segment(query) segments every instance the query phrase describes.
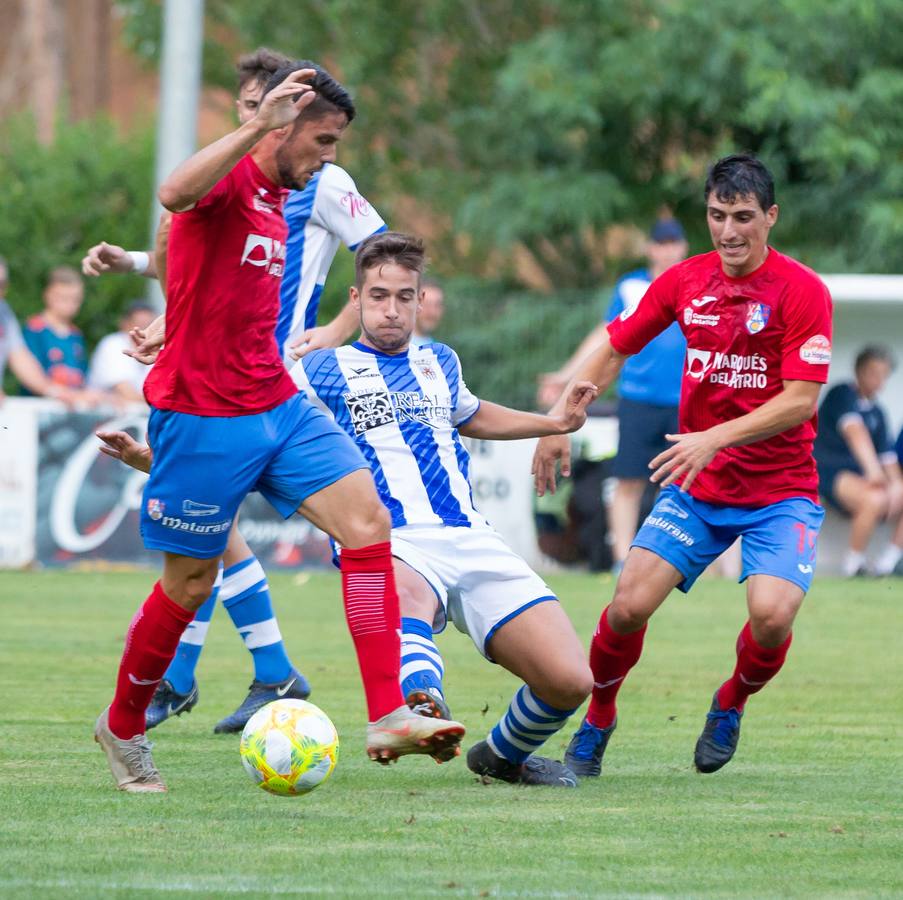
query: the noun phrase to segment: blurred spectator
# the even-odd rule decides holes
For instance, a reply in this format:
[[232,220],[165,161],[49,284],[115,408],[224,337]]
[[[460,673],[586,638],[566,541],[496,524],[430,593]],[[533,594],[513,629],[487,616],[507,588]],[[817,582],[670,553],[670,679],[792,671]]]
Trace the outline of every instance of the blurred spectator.
[[[814,450],[819,472],[820,493],[828,503],[851,518],[848,550],[841,565],[844,576],[903,573],[900,563],[903,553],[903,477],[884,411],[875,400],[894,368],[894,359],[889,348],[879,345],[869,345],[861,350],[855,360],[854,381],[836,385],[829,390],[819,410],[819,427]],[[871,568],[866,559],[866,550],[877,525],[884,519],[896,520],[891,541]]]
[[[638,526],[643,496],[649,485],[648,462],[671,445],[664,438],[665,433],[676,433],[682,369],[686,343],[679,324],[674,322],[640,352],[626,360],[618,385],[618,404],[619,442],[611,473],[618,479],[609,511],[609,526],[613,541],[614,571],[620,571]],[[538,400],[544,408],[552,404],[577,370],[580,362],[601,340],[606,324],[622,314],[629,315],[638,305],[652,281],[687,255],[688,246],[682,226],[675,218],[663,218],[653,224],[645,250],[649,266],[628,273],[618,281],[606,318],[584,340],[565,365],[556,372],[541,376]]]
[[2,383],[7,361],[11,370],[20,383],[33,395],[51,397],[71,404],[75,395],[65,387],[54,384],[45,373],[38,361],[27,347],[14,314],[5,299],[9,281],[8,266],[5,259],[0,256],[0,403],[3,398]]
[[419,310],[416,319],[415,330],[411,337],[411,346],[420,347],[432,342],[434,333],[438,328],[444,313],[444,290],[434,281],[425,278],[422,283],[422,297]]
[[[84,387],[87,368],[87,356],[85,342],[81,332],[73,323],[82,305],[84,293],[82,278],[74,268],[62,266],[51,271],[43,293],[44,311],[29,318],[23,331],[26,344],[54,384],[77,390]],[[32,393],[25,385],[23,393]]]
[[127,307],[119,323],[119,330],[103,337],[98,344],[91,358],[87,382],[91,388],[112,394],[114,398],[127,403],[144,403],[143,383],[151,367],[143,364],[131,357],[125,355],[123,351],[132,347],[129,331],[134,328],[145,330],[158,315],[153,307],[144,301],[135,301]]

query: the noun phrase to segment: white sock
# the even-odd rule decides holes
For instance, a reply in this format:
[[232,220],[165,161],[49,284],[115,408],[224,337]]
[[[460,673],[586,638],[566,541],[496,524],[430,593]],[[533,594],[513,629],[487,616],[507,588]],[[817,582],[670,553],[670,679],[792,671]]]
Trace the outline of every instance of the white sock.
[[880,556],[876,564],[876,572],[880,575],[886,575],[891,573],[903,555],[903,549],[891,542],[884,550]]
[[848,550],[843,560],[842,567],[842,574],[846,577],[850,577],[856,574],[865,562],[865,554],[857,551]]

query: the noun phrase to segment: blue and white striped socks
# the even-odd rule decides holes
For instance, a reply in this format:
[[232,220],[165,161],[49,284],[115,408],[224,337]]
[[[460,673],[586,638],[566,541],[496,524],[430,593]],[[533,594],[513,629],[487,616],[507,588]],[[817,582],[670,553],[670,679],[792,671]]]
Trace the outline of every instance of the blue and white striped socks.
[[250,557],[224,571],[220,595],[222,602],[253,658],[256,680],[265,684],[277,684],[286,681],[294,670],[285,648],[278,623],[274,614],[265,571],[255,556]]
[[443,696],[442,680],[444,675],[444,665],[438,648],[434,642],[432,628],[429,623],[412,617],[402,617],[401,658],[400,678],[402,695],[406,697],[414,690],[423,690]]
[[208,629],[216,604],[223,578],[223,569],[221,564],[209,599],[196,611],[194,620],[188,625],[182,635],[174,657],[163,678],[169,682],[176,693],[185,695],[191,691],[195,678],[195,671],[206,637]]
[[561,710],[551,706],[536,696],[528,686],[524,685],[517,691],[506,713],[493,728],[486,740],[496,754],[515,764],[521,764],[553,735],[562,728],[576,709]]

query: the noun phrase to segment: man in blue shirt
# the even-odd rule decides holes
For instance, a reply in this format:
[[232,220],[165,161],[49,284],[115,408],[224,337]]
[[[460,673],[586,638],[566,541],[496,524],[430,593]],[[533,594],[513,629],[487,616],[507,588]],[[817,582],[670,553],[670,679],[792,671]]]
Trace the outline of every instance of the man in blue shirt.
[[[643,493],[648,483],[648,462],[670,446],[663,435],[677,432],[681,379],[686,344],[679,325],[675,322],[624,364],[618,385],[619,444],[612,471],[617,483],[609,513],[609,525],[613,539],[614,571],[620,571],[637,529]],[[605,319],[584,340],[566,364],[557,372],[545,379],[543,390],[552,390],[555,396],[570,379],[583,358],[600,343],[606,324],[624,313],[628,315],[637,307],[652,281],[669,268],[686,257],[688,246],[682,226],[672,217],[655,222],[646,245],[648,267],[627,273],[618,281]]]

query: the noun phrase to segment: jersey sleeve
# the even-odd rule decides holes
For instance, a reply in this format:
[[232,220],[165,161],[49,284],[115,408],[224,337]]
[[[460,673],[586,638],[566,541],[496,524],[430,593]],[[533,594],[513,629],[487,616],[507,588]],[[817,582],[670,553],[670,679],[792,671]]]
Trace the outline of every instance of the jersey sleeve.
[[781,376],[783,380],[798,380],[827,383],[832,347],[832,301],[827,288],[817,277],[813,276],[800,285],[792,287],[784,301],[783,314],[785,330],[782,351]]
[[626,355],[632,355],[638,352],[655,337],[667,328],[675,319],[675,311],[680,281],[680,266],[674,266],[655,279],[635,305],[625,305],[618,317],[608,323],[608,332],[611,343],[616,352]]
[[358,191],[352,177],[339,166],[329,165],[323,171],[311,216],[312,220],[340,238],[349,249],[353,250],[366,238],[377,232],[386,230],[386,224],[379,214]]
[[841,384],[833,387],[828,393],[822,406],[823,412],[819,416],[826,418],[828,423],[831,423],[838,433],[842,435],[843,428],[850,421],[863,422],[862,416],[857,406],[857,400],[855,390],[848,384]]
[[300,391],[304,393],[313,405],[334,419],[333,413],[320,397],[314,386],[316,379],[316,372],[319,367],[316,360],[318,353],[308,355],[297,361],[290,371],[290,375]]
[[457,391],[451,416],[452,424],[456,427],[463,425],[473,417],[479,409],[480,403],[479,399],[471,393],[464,381],[460,360],[457,355],[453,353],[458,378]]
[[236,181],[238,177],[237,168],[241,164],[237,164],[234,168],[215,184],[212,189],[187,212],[197,211],[207,213],[220,209],[228,203],[234,192]]

